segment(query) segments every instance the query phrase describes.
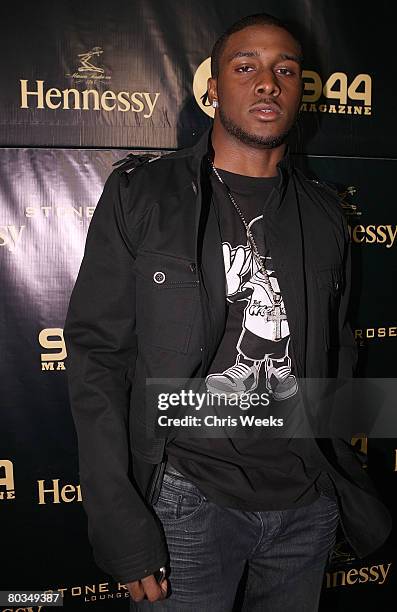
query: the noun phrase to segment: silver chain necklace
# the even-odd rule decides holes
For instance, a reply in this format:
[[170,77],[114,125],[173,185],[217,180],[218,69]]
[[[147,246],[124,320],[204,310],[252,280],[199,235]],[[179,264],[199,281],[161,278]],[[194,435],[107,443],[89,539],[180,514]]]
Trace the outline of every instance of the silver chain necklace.
[[255,260],[259,269],[262,273],[264,282],[268,287],[272,297],[273,306],[266,308],[266,321],[274,323],[273,340],[278,341],[282,339],[282,332],[281,328],[282,322],[287,320],[286,313],[281,304],[282,298],[281,294],[274,291],[267,271],[264,265],[251,231],[240,208],[234,198],[228,186],[222,179],[210,158],[209,159],[210,165],[215,175],[221,184],[223,184],[226,189],[228,196],[239,216],[246,230],[247,237],[249,241],[253,257]]
[[223,184],[226,189],[228,196],[239,216],[245,228],[248,239],[250,243],[252,253],[259,269],[264,277],[264,281],[268,286],[271,292],[274,304],[277,305],[281,303],[281,296],[279,293],[275,292],[271,284],[269,276],[262,259],[251,231],[240,208],[234,198],[227,184],[223,180],[213,163],[211,159],[209,159],[211,167],[219,182]]

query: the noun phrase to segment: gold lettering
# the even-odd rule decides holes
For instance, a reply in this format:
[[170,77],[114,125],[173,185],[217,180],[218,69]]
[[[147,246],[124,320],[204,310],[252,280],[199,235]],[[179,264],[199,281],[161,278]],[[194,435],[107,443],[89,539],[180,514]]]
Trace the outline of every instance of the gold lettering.
[[342,576],[341,577],[341,583],[339,583],[343,586],[345,586],[345,578],[346,574],[345,572],[341,570],[336,570],[338,571],[333,572],[332,577],[333,577],[332,586],[334,587],[338,586],[338,575]]
[[304,89],[302,99],[303,102],[316,102],[320,98],[322,91],[322,82],[320,77],[318,73],[314,71],[308,70],[302,70],[302,76],[304,83]]
[[[350,85],[348,89],[348,95],[350,99],[355,100],[362,100],[366,106],[371,106],[372,85],[372,81],[370,75],[366,74],[358,74],[354,79]],[[364,86],[364,90],[360,93],[358,89],[363,82]],[[363,108],[361,107],[354,107],[357,108]]]
[[128,98],[129,95],[128,92],[123,91],[118,93],[117,97],[118,101],[125,107],[120,107],[120,105],[119,104],[118,109],[122,112],[126,112],[130,110],[131,109],[131,105]]
[[113,91],[108,90],[104,92],[103,93],[101,97],[101,104],[102,108],[106,111],[111,111],[115,109],[116,103],[109,105],[107,103],[108,100],[112,100],[115,101],[116,99],[116,95]]
[[387,239],[386,233],[385,232],[386,226],[382,225],[379,225],[377,229],[377,233],[380,238],[378,239],[377,240],[378,243],[385,243]]
[[356,577],[358,574],[358,570],[353,568],[349,570],[346,575],[346,582],[350,585],[352,585],[356,583],[356,579],[353,580],[351,577],[352,576]]
[[[331,74],[324,85],[323,92],[325,96],[330,99],[338,99],[342,105],[347,103],[347,74],[340,72],[336,72]],[[337,82],[339,82],[339,88],[335,89],[334,87]]]
[[397,233],[397,224],[395,227],[393,232],[392,227],[391,225],[386,225],[388,226],[384,226],[387,228],[391,241],[389,245],[386,245],[386,248],[390,248],[393,246]]
[[[376,234],[371,230],[374,229],[375,231],[375,225],[368,225],[366,229],[367,236],[365,240],[367,243],[371,243],[376,242]],[[368,239],[368,235],[371,239],[372,236],[372,240]]]
[[42,365],[42,371],[54,371],[54,362],[42,362],[41,367]]
[[50,109],[56,109],[60,107],[61,105],[61,100],[57,103],[53,103],[51,99],[52,98],[60,98],[62,94],[61,95],[61,91],[55,88],[51,88],[46,92],[45,96],[45,100],[47,105]]
[[59,491],[59,479],[53,479],[54,487],[49,489],[44,489],[44,480],[38,480],[39,494],[39,499],[38,503],[41,505],[46,503],[45,498],[45,493],[50,493],[54,495],[52,495],[53,503],[60,504]]
[[94,105],[93,110],[100,110],[99,93],[97,90],[85,90],[82,92],[83,96],[83,104],[82,109],[85,110],[90,110],[88,101],[89,99],[89,95],[93,96],[94,101]]
[[27,85],[28,81],[23,79],[20,80],[21,86],[21,108],[29,108],[28,103],[28,99],[27,101],[28,96],[37,96],[37,109],[44,109],[44,80],[36,80],[37,86],[37,91],[27,91]]
[[[75,494],[77,490],[77,500],[81,502],[81,489],[80,485],[76,486],[76,487],[70,484],[68,485],[64,485],[61,490],[61,495],[62,501],[66,502],[68,503],[76,500],[76,496]],[[68,497],[66,493],[73,493],[73,497]]]
[[153,102],[151,99],[150,93],[144,92],[143,91],[143,95],[146,101],[149,110],[149,114],[144,114],[145,119],[146,118],[150,118],[153,112],[158,99],[160,93],[156,93]]
[[358,225],[353,228],[352,234],[354,242],[362,243],[365,239],[365,235],[361,238],[363,239],[359,239],[358,234],[365,234],[365,227],[361,225]]
[[0,487],[4,487],[8,490],[13,491],[14,489],[14,482],[13,465],[12,461],[5,459],[0,460],[0,469],[4,467],[4,477],[0,477]]
[[369,578],[370,583],[371,582],[375,582],[378,580],[379,576],[379,574],[377,570],[378,568],[378,566],[373,566],[369,568],[369,574],[374,578]]
[[381,572],[382,578],[383,576],[383,581],[378,583],[378,584],[383,585],[385,581],[391,565],[391,563],[390,562],[387,566],[387,570],[385,572],[384,570],[384,566],[383,564],[379,565],[379,568]]
[[[64,360],[67,356],[66,348],[63,336],[63,328],[47,328],[40,331],[38,338],[40,344],[43,348],[56,349],[60,350],[56,353],[41,353],[41,361],[47,361]],[[50,338],[52,337],[56,337],[56,340]]]
[[80,92],[76,89],[66,89],[62,91],[63,95],[63,108],[65,109],[69,109],[69,94],[73,94],[74,98],[74,104],[73,109],[76,110],[80,110]]
[[64,485],[61,490],[61,497],[64,502],[69,502],[74,501],[75,497],[75,495],[74,495],[70,498],[67,497],[67,493],[70,492],[75,492],[75,487],[72,485]]
[[138,96],[142,97],[142,94],[138,92],[134,92],[136,93],[131,94],[131,99],[132,103],[137,105],[137,107],[136,108],[132,106],[131,105],[131,110],[134,112],[142,112],[144,108],[144,104],[139,98],[138,100]]

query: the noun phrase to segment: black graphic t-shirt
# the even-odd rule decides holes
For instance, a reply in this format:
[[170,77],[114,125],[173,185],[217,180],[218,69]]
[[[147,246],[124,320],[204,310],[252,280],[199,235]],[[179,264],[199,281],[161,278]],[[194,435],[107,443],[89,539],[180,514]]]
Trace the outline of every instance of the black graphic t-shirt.
[[[272,263],[271,254],[265,242],[263,219],[273,189],[279,180],[278,176],[267,178],[254,178],[219,170],[221,176],[235,198],[254,239],[267,275],[262,270],[253,256],[252,248],[243,222],[218,178],[212,173],[213,202],[218,217],[222,241],[227,290],[227,318],[225,332],[206,376],[206,386],[209,393],[236,394],[265,392],[272,401],[263,416],[292,415],[297,396],[298,385],[291,356],[289,327],[283,300]],[[299,453],[300,440],[271,436],[264,437],[260,429],[243,438],[233,436],[221,438],[187,438],[179,436],[167,446],[169,462],[203,491],[209,499],[221,505],[252,511],[292,508],[312,503],[319,495],[315,482],[320,472],[312,465],[307,467]]]

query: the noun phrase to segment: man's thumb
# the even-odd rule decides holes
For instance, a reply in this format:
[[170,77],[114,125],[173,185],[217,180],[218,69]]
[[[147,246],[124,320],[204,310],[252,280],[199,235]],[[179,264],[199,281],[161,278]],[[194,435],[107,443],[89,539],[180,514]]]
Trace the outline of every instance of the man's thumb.
[[163,593],[163,597],[165,597],[167,593],[168,588],[168,584],[167,579],[164,579],[159,585]]

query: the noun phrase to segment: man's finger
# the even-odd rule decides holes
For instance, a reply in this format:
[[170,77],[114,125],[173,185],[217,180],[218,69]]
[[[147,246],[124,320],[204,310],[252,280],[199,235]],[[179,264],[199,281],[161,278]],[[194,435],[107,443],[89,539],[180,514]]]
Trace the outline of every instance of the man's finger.
[[[161,587],[153,575],[151,575],[146,577],[141,580],[142,585],[148,600],[153,602],[159,599],[163,599],[165,595],[164,594],[164,588],[162,583]],[[162,582],[166,582],[165,580]]]
[[127,583],[127,587],[129,591],[130,595],[134,601],[138,602],[143,600],[145,595],[144,589],[142,585],[140,580],[136,581],[135,581]]

